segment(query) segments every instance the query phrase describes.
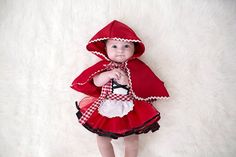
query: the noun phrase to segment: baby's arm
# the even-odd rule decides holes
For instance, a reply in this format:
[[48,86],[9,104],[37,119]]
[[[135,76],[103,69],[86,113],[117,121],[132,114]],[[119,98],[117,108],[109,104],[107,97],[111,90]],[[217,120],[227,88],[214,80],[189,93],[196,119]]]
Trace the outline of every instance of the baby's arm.
[[123,76],[124,72],[120,69],[114,69],[110,71],[103,72],[97,75],[93,78],[94,84],[98,87],[100,87],[106,84],[109,80],[114,79],[114,80],[118,80]]

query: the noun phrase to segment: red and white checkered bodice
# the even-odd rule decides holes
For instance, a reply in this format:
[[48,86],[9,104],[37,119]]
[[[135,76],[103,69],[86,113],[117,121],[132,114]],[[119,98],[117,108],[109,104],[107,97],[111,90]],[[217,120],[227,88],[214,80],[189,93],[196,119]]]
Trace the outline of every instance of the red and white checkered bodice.
[[[80,123],[85,124],[87,120],[88,120],[95,110],[97,110],[102,102],[106,99],[115,100],[129,101],[133,100],[133,96],[130,90],[129,90],[128,94],[116,94],[112,92],[112,85],[113,81],[111,79],[109,82],[105,84],[102,88],[100,97],[90,106],[82,116],[79,121]],[[126,73],[125,65],[123,64],[112,63],[108,65],[107,70],[111,70],[115,68],[119,68],[125,72]]]

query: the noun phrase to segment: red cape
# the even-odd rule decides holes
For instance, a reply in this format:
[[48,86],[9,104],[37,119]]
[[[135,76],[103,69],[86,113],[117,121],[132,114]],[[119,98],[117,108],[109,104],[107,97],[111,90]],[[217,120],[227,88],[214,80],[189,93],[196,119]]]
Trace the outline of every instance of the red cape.
[[[169,95],[164,85],[164,82],[159,79],[151,70],[147,65],[138,59],[131,59],[133,60],[129,60],[125,63],[128,72],[128,76],[130,80],[131,84],[131,89],[133,93],[134,98],[138,100],[151,101],[152,101],[169,97]],[[93,82],[93,77],[97,74],[106,71],[106,66],[111,62],[103,60],[83,71],[72,83],[71,88],[77,91],[81,92],[90,96],[97,97],[100,95],[101,89],[100,87],[95,86]]]
[[141,56],[145,52],[145,47],[143,43],[133,30],[125,24],[116,20],[114,20],[107,25],[94,35],[88,43],[86,47],[88,51],[94,54],[102,59],[101,61],[82,72],[72,83],[71,88],[90,96],[96,97],[100,97],[101,88],[94,85],[93,81],[93,77],[97,74],[107,70],[106,67],[111,61],[108,57],[105,48],[105,41],[109,39],[117,40],[122,41],[133,42],[135,46],[135,51],[133,56],[129,60],[125,62],[125,66],[128,73],[129,81],[131,85],[131,90],[135,99],[140,100],[151,101],[155,100],[170,97],[164,85],[164,82],[159,79],[150,69],[147,65],[138,59],[137,58]]

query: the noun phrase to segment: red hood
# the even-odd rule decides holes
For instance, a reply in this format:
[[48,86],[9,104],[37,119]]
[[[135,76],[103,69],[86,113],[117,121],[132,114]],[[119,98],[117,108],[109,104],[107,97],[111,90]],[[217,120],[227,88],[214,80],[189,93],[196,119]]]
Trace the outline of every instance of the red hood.
[[111,39],[123,41],[133,42],[135,45],[135,52],[132,58],[136,58],[140,56],[144,53],[145,47],[141,40],[139,38],[132,29],[128,26],[116,20],[114,20],[102,29],[93,37],[92,37],[86,47],[88,51],[89,51],[96,55],[102,59],[109,60],[107,56],[107,54],[105,50],[105,40]]

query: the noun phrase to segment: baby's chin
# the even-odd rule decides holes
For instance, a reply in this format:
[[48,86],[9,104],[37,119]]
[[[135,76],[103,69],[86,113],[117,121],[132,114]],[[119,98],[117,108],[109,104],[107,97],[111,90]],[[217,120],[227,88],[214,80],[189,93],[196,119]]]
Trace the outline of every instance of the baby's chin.
[[125,58],[120,58],[118,59],[114,59],[113,61],[120,63],[122,63],[128,60]]

